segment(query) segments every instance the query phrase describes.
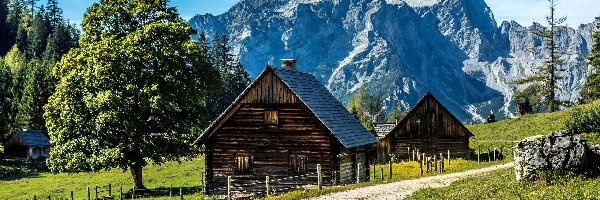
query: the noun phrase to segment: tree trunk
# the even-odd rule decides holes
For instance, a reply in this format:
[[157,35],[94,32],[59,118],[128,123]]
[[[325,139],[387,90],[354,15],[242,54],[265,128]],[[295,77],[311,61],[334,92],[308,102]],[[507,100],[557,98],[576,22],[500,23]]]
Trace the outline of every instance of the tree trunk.
[[134,182],[135,188],[138,189],[146,189],[143,183],[142,174],[142,167],[135,166],[134,168],[133,165],[130,169]]

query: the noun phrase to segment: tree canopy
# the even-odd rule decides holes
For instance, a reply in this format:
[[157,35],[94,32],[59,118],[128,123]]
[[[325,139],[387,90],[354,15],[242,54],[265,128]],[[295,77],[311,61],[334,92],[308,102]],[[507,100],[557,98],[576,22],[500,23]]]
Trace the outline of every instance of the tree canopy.
[[549,27],[533,30],[533,33],[543,40],[543,47],[548,54],[542,65],[538,66],[535,70],[533,75],[526,76],[516,81],[517,84],[533,84],[536,89],[532,96],[529,99],[535,98],[540,99],[543,104],[547,107],[548,111],[553,112],[558,110],[563,103],[562,101],[558,99],[557,92],[561,89],[558,85],[558,81],[563,79],[559,72],[565,71],[561,67],[563,63],[562,55],[560,51],[560,44],[556,41],[558,36],[558,32],[560,28],[565,28],[562,24],[566,21],[566,17],[556,18],[556,8],[558,0],[548,0],[550,13],[546,18]]
[[596,17],[596,29],[593,34],[594,45],[592,47],[588,59],[590,67],[590,72],[582,89],[581,99],[584,103],[588,103],[594,100],[600,99],[600,17]]
[[115,168],[131,171],[136,187],[144,188],[142,180],[142,168],[150,162],[157,164],[178,159],[182,156],[189,155],[192,141],[207,124],[207,115],[204,103],[206,95],[216,90],[220,85],[219,74],[209,63],[199,43],[189,37],[196,32],[178,15],[175,8],[167,6],[167,0],[101,0],[89,7],[85,14],[82,26],[84,32],[79,41],[79,47],[70,50],[53,69],[53,74],[59,78],[55,91],[44,108],[50,138],[54,146],[47,163],[52,172],[87,172]]

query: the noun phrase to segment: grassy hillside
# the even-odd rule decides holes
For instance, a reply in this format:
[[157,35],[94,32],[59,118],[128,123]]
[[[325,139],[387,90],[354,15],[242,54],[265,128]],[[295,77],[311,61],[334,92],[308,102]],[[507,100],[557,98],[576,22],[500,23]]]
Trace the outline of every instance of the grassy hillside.
[[[129,171],[126,172],[116,169],[108,171],[103,171],[96,173],[84,173],[74,174],[60,173],[56,174],[48,173],[33,173],[24,175],[24,177],[13,180],[0,180],[0,199],[32,199],[35,194],[38,198],[50,195],[53,199],[66,198],[70,196],[70,191],[74,191],[74,195],[76,199],[82,199],[87,198],[87,187],[91,187],[91,195],[94,199],[94,187],[111,184],[114,196],[118,195],[119,187],[123,185],[123,190],[131,198],[129,191],[133,186],[133,182]],[[152,189],[164,189],[163,193],[168,196],[168,191],[171,186],[175,188],[173,194],[179,194],[179,188],[183,189],[184,193],[199,195],[198,191],[201,185],[201,174],[204,170],[203,159],[199,158],[190,161],[174,162],[170,162],[160,166],[150,165],[144,168],[143,175],[145,186]],[[104,193],[98,196],[104,196],[108,194]]]
[[[600,198],[600,179],[596,177],[588,177],[580,175],[568,174],[544,173],[540,180],[530,183],[515,180],[514,171],[510,168],[458,181],[448,187],[423,189],[411,195],[408,199],[596,199]],[[544,134],[554,131],[565,129],[565,122],[572,108],[555,113],[544,113],[524,116],[516,119],[511,119],[489,124],[468,125],[468,127],[476,136],[471,146],[495,146],[513,144],[517,141],[529,136]],[[580,134],[591,144],[600,144],[600,134],[596,133]],[[590,104],[577,106],[579,107],[587,107],[600,104],[600,100]]]
[[[505,153],[517,142],[529,136],[544,135],[554,131],[566,129],[565,123],[573,108],[553,113],[543,113],[526,115],[518,118],[504,120],[489,124],[483,124],[467,125],[467,127],[475,135],[470,144],[471,148],[477,149],[478,144],[481,148],[485,152],[488,148],[492,149],[495,147],[499,149],[503,148]],[[600,142],[600,138],[595,134],[581,134],[589,140],[589,142],[598,144]],[[588,107],[594,105],[599,105],[600,101],[597,101],[591,104],[581,105],[575,107]]]
[[530,183],[515,180],[513,168],[509,168],[483,175],[460,180],[452,184],[448,187],[423,189],[416,192],[406,199],[461,199],[526,199],[596,199],[600,198],[600,180],[596,178],[591,178],[579,175],[563,175],[547,174],[544,179]]

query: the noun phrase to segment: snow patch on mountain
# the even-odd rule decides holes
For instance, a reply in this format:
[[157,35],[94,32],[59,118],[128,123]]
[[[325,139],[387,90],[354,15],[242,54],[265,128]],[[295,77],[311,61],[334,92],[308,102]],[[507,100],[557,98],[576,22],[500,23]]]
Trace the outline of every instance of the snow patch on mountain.
[[[197,15],[189,21],[190,25],[201,32],[206,32],[209,38],[216,33],[225,33],[230,37],[233,51],[252,76],[257,76],[266,64],[279,65],[278,60],[284,58],[295,58],[299,60],[298,69],[313,73],[343,103],[362,86],[369,92],[381,96],[387,109],[396,104],[407,112],[426,92],[431,92],[461,120],[477,122],[484,120],[493,111],[498,118],[514,117],[514,92],[526,86],[513,85],[514,81],[526,75],[531,75],[547,56],[542,39],[531,32],[545,28],[538,23],[526,28],[515,22],[504,22],[498,26],[490,9],[483,0],[242,0],[227,12],[219,16]],[[557,38],[561,47],[560,51],[565,53],[562,75],[564,79],[559,84],[562,89],[558,94],[562,100],[576,101],[588,70],[585,60],[591,46],[592,24],[585,24],[575,29],[564,27]]]

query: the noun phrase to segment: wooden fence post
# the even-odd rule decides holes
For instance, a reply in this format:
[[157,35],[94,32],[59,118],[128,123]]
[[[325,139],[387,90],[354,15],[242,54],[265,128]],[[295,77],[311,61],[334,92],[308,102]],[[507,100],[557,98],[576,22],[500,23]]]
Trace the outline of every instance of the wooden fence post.
[[381,180],[384,180],[384,172],[383,167],[380,168],[381,174]]
[[111,185],[109,182],[108,187],[108,196],[112,198],[112,190],[111,192],[112,187],[111,189]]
[[487,149],[488,153],[488,162],[491,162],[492,160],[491,152],[489,148]]
[[371,180],[376,180],[376,162],[373,162],[373,178],[372,176]]
[[321,168],[321,164],[317,164],[317,185],[319,189],[320,192],[322,189],[322,177]]
[[136,190],[135,185],[132,189],[132,199],[135,199],[135,188]]
[[228,176],[227,179],[227,194],[228,200],[231,200],[232,199],[231,188],[231,176]]
[[392,169],[393,165],[392,167],[393,163],[394,160],[392,156],[390,160],[391,160],[391,161],[389,165],[389,178],[390,180],[393,178],[392,171],[393,173]]
[[202,187],[202,193],[205,193],[205,184],[204,177],[204,173],[201,173],[201,177]]
[[410,153],[410,147],[407,147],[407,155],[409,163],[410,161],[410,155],[411,151]]
[[361,175],[360,171],[361,167],[361,163],[357,163],[357,171],[356,175],[357,173],[356,179],[356,183],[360,183],[360,175]]
[[120,192],[119,199],[122,200],[123,200],[123,189],[122,191],[123,186],[121,184],[120,188]]
[[451,165],[450,162],[451,161],[450,150],[447,150],[448,162],[449,165]]
[[37,200],[37,196],[35,195],[34,194],[33,200]]
[[180,190],[179,192],[180,200],[183,200],[183,196],[182,189],[181,187],[179,188]]
[[420,173],[422,177],[423,175],[423,165],[422,161],[419,161]]
[[437,172],[438,172],[438,166],[437,159],[437,155],[435,155],[433,156],[434,162],[434,171]]
[[173,189],[172,185],[170,185],[169,196],[170,197],[172,197],[172,189]]
[[479,164],[480,162],[480,154],[481,150],[480,152],[480,147],[478,144],[477,149],[478,147],[477,160]]
[[412,161],[415,161],[415,151],[413,148],[412,155]]
[[268,176],[266,176],[266,182],[265,180],[266,188],[266,195],[269,196],[270,194],[270,177]]
[[494,158],[494,162],[496,162],[497,161],[496,156],[496,151],[497,151],[496,147],[494,147],[493,158]]
[[71,200],[74,200],[74,193],[75,192],[71,191],[70,190]]
[[98,186],[95,186],[95,200],[99,199],[98,198]]
[[89,185],[87,188],[87,194],[88,200],[91,200],[90,189]]
[[423,160],[420,158],[421,153],[420,155],[419,150],[418,148],[416,151],[417,156],[417,160],[419,161]]

